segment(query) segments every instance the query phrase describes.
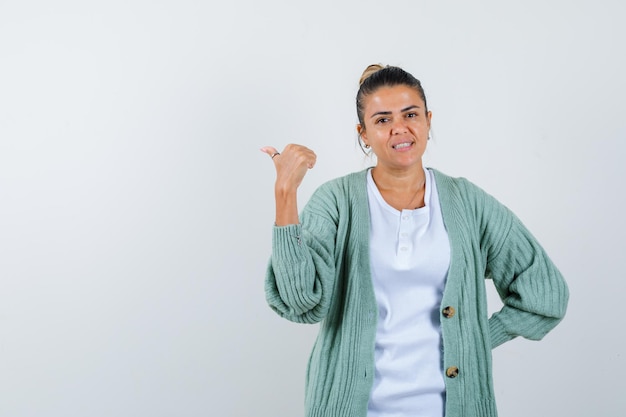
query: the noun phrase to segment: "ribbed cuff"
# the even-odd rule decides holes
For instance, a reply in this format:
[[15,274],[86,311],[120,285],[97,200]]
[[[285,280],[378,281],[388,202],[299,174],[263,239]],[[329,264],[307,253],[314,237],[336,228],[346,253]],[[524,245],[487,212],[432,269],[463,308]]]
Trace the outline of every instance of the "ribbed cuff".
[[496,314],[489,319],[489,327],[491,343],[491,348],[493,349],[502,344],[512,339],[497,316]]
[[293,224],[295,225],[277,226],[273,227],[273,246],[272,250],[273,256],[284,262],[291,263],[295,263],[302,260],[301,252],[302,240],[302,228],[300,224]]

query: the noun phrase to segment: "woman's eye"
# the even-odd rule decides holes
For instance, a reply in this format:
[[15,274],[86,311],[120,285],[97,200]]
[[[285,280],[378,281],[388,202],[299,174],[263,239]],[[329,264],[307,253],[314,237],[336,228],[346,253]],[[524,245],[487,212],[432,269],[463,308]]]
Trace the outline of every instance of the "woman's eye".
[[407,116],[409,118],[413,118],[418,116],[417,113],[408,113]]
[[376,123],[379,124],[388,122],[390,120],[387,118],[379,118],[381,119],[377,119]]

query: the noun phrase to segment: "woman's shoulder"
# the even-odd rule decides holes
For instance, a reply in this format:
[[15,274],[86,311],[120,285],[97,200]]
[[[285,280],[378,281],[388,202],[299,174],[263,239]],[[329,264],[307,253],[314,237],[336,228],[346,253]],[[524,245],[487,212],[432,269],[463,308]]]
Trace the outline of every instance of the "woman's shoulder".
[[427,168],[434,173],[435,180],[439,196],[445,203],[460,202],[462,201],[464,206],[471,207],[488,207],[494,205],[502,205],[496,198],[482,188],[465,177],[454,177],[432,168]]
[[326,181],[316,189],[311,196],[307,204],[307,208],[322,206],[343,207],[353,201],[366,201],[367,196],[366,179],[367,169],[352,173]]
[[363,170],[332,179],[325,182],[314,191],[304,208],[301,218],[303,222],[309,221],[311,217],[331,219],[336,224],[343,213],[353,204],[367,204],[367,199],[366,178],[367,170]]
[[347,174],[327,181],[317,188],[316,193],[334,193],[332,194],[354,193],[355,189],[362,188],[365,190],[366,182],[366,177],[368,169],[358,171]]
[[434,168],[428,168],[428,170],[433,172],[438,189],[441,193],[442,190],[447,193],[461,192],[478,193],[484,192],[481,188],[464,177],[455,177],[442,172]]

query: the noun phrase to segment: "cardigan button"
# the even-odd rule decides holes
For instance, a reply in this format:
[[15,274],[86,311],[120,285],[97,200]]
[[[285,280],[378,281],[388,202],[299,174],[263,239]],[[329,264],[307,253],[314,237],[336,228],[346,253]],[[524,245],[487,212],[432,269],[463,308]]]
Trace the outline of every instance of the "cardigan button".
[[450,366],[452,367],[447,368],[446,373],[447,377],[452,378],[458,377],[459,371],[458,367],[454,366]]
[[442,311],[443,316],[446,318],[452,318],[456,313],[455,309],[451,306],[446,306]]

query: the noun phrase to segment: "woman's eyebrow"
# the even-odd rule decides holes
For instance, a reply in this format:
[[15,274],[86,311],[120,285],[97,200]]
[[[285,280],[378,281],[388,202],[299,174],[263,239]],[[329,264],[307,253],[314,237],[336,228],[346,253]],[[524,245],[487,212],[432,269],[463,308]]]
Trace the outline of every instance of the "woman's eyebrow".
[[[370,118],[377,117],[375,116],[382,115],[389,115],[393,113],[390,111],[380,111],[371,115]],[[402,109],[401,112],[405,112],[414,109],[419,109],[420,107],[416,105],[412,105]]]

